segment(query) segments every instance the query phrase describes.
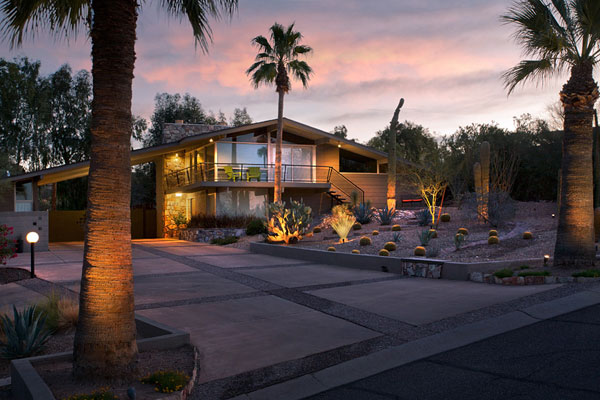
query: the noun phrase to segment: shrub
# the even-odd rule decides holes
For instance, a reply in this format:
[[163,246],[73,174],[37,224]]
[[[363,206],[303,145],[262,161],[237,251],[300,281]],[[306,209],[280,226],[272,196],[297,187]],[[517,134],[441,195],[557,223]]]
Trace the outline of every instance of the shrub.
[[457,232],[458,233],[465,235],[465,236],[468,235],[468,231],[467,228],[459,228]]
[[266,221],[259,219],[252,219],[248,224],[246,228],[246,234],[250,236],[261,234],[266,234],[267,232]]
[[513,272],[511,269],[505,268],[494,272],[493,275],[498,278],[503,279],[501,278],[511,277],[513,276]]
[[392,226],[392,231],[396,232],[401,231],[401,226],[397,224],[396,224]]
[[336,250],[336,248],[332,246],[331,246],[327,248],[327,251],[335,252]]
[[221,214],[217,215],[209,214],[199,214],[192,217],[186,225],[191,228],[241,228],[248,227],[249,224],[256,220],[261,220],[253,215],[235,215]]
[[359,244],[362,246],[372,245],[371,244],[371,239],[368,237],[364,236],[360,238]]
[[76,327],[78,322],[79,306],[77,301],[69,297],[62,297],[55,292],[53,292],[41,302],[36,305],[36,312],[45,318],[45,325],[48,330],[53,331],[59,331],[66,332],[74,330]]
[[522,265],[517,269],[522,270],[528,269],[531,268],[527,265]]
[[50,337],[51,331],[45,328],[45,318],[37,312],[35,306],[31,306],[26,308],[20,313],[13,304],[13,317],[12,319],[5,315],[0,316],[0,320],[2,323],[2,329],[5,337],[4,341],[0,344],[0,357],[7,359],[14,359],[28,357],[39,353],[43,348]]
[[384,246],[384,249],[390,251],[395,251],[397,248],[396,244],[393,242],[386,242]]
[[417,246],[414,250],[414,255],[417,256],[424,256],[426,255],[426,251],[425,247],[419,246]]
[[159,371],[145,377],[140,380],[143,383],[155,385],[155,391],[162,393],[170,393],[182,390],[189,380],[189,376],[180,371]]
[[533,238],[533,237],[532,233],[528,231],[527,231],[525,232],[524,232],[522,237],[524,238],[522,239],[529,240]]
[[211,240],[210,244],[215,244],[220,246],[227,245],[238,242],[238,237],[234,236],[225,236],[227,237],[219,238],[215,238]]
[[354,225],[356,221],[354,215],[344,214],[337,214],[333,219],[332,224],[331,222],[332,227],[340,238],[340,242],[343,243],[347,240],[347,236]]
[[423,209],[421,210],[416,212],[415,215],[418,222],[419,226],[426,226],[430,224],[432,220],[432,217],[430,212],[429,209]]
[[489,237],[496,236],[494,237],[498,237],[498,233],[497,230],[490,230],[489,233]]
[[0,264],[5,265],[8,259],[16,257],[15,249],[15,245],[16,241],[8,239],[8,235],[11,235],[13,232],[13,228],[3,224],[0,227]]
[[357,249],[353,249],[352,252],[354,254],[360,254],[360,251]]
[[454,238],[454,243],[456,250],[460,250],[466,239],[466,237],[465,235],[461,233],[457,233]]
[[372,232],[373,237],[374,236],[375,236],[379,235],[379,231],[375,230]]
[[188,222],[187,217],[181,212],[176,215],[171,217],[173,224],[177,225],[177,227],[179,227],[188,226]]
[[114,393],[105,389],[100,389],[89,394],[79,394],[68,397],[67,400],[113,400],[118,398]]
[[526,271],[518,273],[518,276],[522,277],[531,276],[549,276],[551,272],[547,271]]
[[287,244],[296,242],[302,239],[303,235],[307,232],[312,221],[312,211],[310,207],[306,206],[301,202],[291,201],[289,209],[285,207],[286,202],[278,203],[272,203],[268,206],[270,218],[267,225],[268,233],[267,239],[271,242],[279,242],[283,241]]
[[393,234],[393,242],[398,243],[401,241],[402,237],[401,233],[397,232]]
[[438,237],[438,234],[436,230],[435,229],[431,229],[429,230],[430,234],[430,238],[433,239]]
[[358,222],[362,224],[366,224],[370,223],[374,215],[374,211],[369,200],[367,202],[359,204],[353,208],[353,212],[355,217]]
[[389,225],[392,223],[394,216],[395,218],[396,210],[393,208],[391,209],[390,210],[386,204],[383,208],[379,209],[377,214],[375,217],[380,224],[383,225]]
[[354,230],[360,230],[362,227],[361,223],[357,222],[352,226],[353,231]]
[[421,246],[426,246],[428,245],[431,238],[431,233],[429,229],[424,229],[426,230],[421,231],[419,235],[419,239]]
[[600,277],[600,270],[596,269],[590,269],[586,270],[578,272],[572,274],[573,277]]
[[388,256],[390,255],[389,251],[385,249],[381,249],[378,254],[380,256]]
[[491,245],[499,244],[499,240],[497,236],[490,236],[488,239],[488,244]]
[[426,256],[431,258],[436,257],[438,256],[440,252],[440,248],[432,245],[426,248]]
[[446,213],[445,213],[440,216],[440,221],[445,223],[450,222],[451,218],[450,214]]
[[320,227],[316,227],[313,229],[313,233],[316,234],[321,232],[322,231]]

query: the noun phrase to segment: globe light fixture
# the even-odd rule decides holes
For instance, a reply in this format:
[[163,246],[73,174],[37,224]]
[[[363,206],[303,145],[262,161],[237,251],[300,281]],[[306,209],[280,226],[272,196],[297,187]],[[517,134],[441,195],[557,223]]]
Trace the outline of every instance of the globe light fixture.
[[35,277],[35,245],[39,240],[39,234],[34,231],[30,231],[26,236],[26,240],[29,244],[30,242],[31,250],[31,272],[30,277],[33,278]]
[[548,255],[544,255],[544,266],[547,266],[550,259],[550,256]]

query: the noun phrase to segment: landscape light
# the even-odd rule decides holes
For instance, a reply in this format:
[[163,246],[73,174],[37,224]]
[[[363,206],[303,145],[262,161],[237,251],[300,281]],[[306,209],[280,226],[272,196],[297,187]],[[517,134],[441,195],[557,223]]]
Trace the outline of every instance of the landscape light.
[[544,255],[544,266],[547,266],[549,259],[550,261],[550,256],[548,255]]
[[338,144],[338,148],[341,148],[341,144]]
[[555,214],[552,214],[552,218],[555,218]]
[[212,143],[213,141],[212,137],[211,139],[210,137],[209,142]]
[[182,197],[182,193],[180,192],[178,192],[174,195],[176,195],[176,197]]
[[31,272],[30,277],[33,278],[35,277],[35,255],[34,257],[35,251],[35,243],[37,243],[39,239],[39,234],[34,231],[30,231],[26,236],[26,240],[29,244],[30,242],[31,250]]

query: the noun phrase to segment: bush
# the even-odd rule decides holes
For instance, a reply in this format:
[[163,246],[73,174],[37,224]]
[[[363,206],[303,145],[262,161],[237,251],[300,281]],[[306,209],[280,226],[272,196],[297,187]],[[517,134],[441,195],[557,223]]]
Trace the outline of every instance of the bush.
[[4,341],[0,343],[0,357],[11,360],[14,359],[33,356],[41,351],[50,337],[51,331],[46,328],[44,316],[38,313],[35,306],[31,306],[26,308],[20,313],[13,304],[13,317],[12,319],[5,315],[0,316],[0,320],[2,323],[2,330],[5,337]]
[[528,231],[527,231],[525,232],[524,232],[522,237],[524,238],[522,239],[529,240],[533,238],[533,237],[532,233]]
[[187,224],[188,228],[244,228],[249,226],[252,222],[260,219],[253,215],[233,215],[221,214],[217,215],[207,214],[199,214],[191,217]]
[[383,225],[388,225],[392,224],[393,220],[394,216],[395,218],[396,210],[393,208],[391,209],[390,210],[386,204],[382,209],[379,209],[377,214],[375,217],[380,224]]
[[347,237],[350,231],[353,227],[356,221],[354,215],[344,214],[338,214],[334,216],[334,217],[331,223],[332,227],[340,238],[340,242],[343,243],[347,240]]
[[16,241],[8,239],[7,236],[13,234],[13,228],[3,224],[0,227],[0,264],[5,265],[8,259],[16,257],[15,249],[15,245]]
[[227,245],[238,242],[238,237],[234,236],[227,236],[223,238],[215,238],[211,240],[210,244],[215,244],[220,246]]
[[53,291],[50,295],[41,302],[36,305],[36,312],[45,318],[45,325],[48,330],[53,331],[59,331],[66,332],[74,330],[76,327],[78,322],[79,306],[77,301],[68,297],[62,297]]
[[426,246],[428,245],[431,238],[431,233],[429,229],[424,229],[426,230],[421,231],[419,235],[419,239],[421,246]]
[[517,269],[522,270],[528,269],[531,268],[527,265],[522,265]]
[[285,242],[286,244],[295,243],[302,238],[309,228],[312,221],[312,211],[310,207],[306,206],[301,202],[291,201],[289,208],[285,208],[285,202],[279,203],[272,203],[268,206],[270,218],[267,225],[268,233],[267,239],[271,242]]
[[362,224],[366,224],[370,223],[374,215],[374,211],[369,200],[367,202],[359,204],[353,208],[353,212],[355,217],[358,222]]
[[466,236],[467,234],[468,236],[468,232],[467,228],[459,228],[457,232],[458,233]]
[[189,380],[189,376],[180,371],[159,371],[145,377],[140,380],[143,383],[155,385],[155,391],[162,393],[170,393],[182,390]]
[[322,231],[320,227],[316,227],[313,229],[313,233],[316,234],[321,232]]
[[436,230],[435,229],[431,229],[429,230],[430,234],[430,238],[433,239],[438,237],[438,234]]
[[248,236],[252,236],[260,234],[266,234],[267,232],[266,221],[259,219],[255,219],[249,222],[246,228],[246,233]]
[[353,231],[354,230],[360,230],[362,227],[361,223],[357,222],[352,226]]
[[373,237],[374,236],[375,236],[379,235],[379,231],[375,230],[372,232]]
[[360,238],[359,243],[362,247],[363,246],[371,245],[371,239],[368,237],[364,236]]
[[547,271],[526,271],[518,273],[518,276],[522,277],[533,276],[549,276],[551,272]]
[[494,272],[493,275],[498,278],[503,279],[501,278],[511,277],[513,276],[513,272],[511,269],[505,268]]
[[414,250],[414,255],[417,256],[424,256],[426,255],[426,251],[425,247],[419,246],[417,246]]
[[600,277],[600,270],[596,269],[590,269],[586,270],[578,272],[572,274],[573,277]]
[[456,250],[460,250],[466,239],[466,237],[465,235],[461,233],[457,233],[454,238],[454,243]]
[[446,223],[451,221],[451,217],[450,214],[446,213],[445,213],[440,216],[440,221]]
[[336,250],[336,248],[332,246],[331,246],[327,248],[327,251],[335,252]]
[[499,244],[499,240],[497,236],[490,236],[488,239],[488,244],[491,245]]
[[401,226],[397,224],[396,224],[392,226],[392,231],[395,232],[401,231]]
[[388,256],[390,255],[389,251],[385,249],[381,249],[378,254],[380,256]]
[[496,236],[494,237],[498,237],[498,233],[497,230],[490,230],[489,233],[489,237]]
[[360,254],[360,251],[357,249],[353,249],[352,252],[352,254]]
[[426,226],[430,224],[432,220],[432,216],[429,210],[430,209],[423,209],[421,210],[416,212],[415,215],[418,222],[419,226]]
[[436,257],[438,256],[440,252],[440,248],[437,246],[433,246],[433,245],[426,248],[426,256],[432,258]]
[[388,251],[395,251],[397,248],[396,244],[393,242],[386,242],[384,246],[384,249]]
[[79,394],[68,397],[66,400],[112,400],[119,398],[112,392],[104,389],[100,389],[89,394]]

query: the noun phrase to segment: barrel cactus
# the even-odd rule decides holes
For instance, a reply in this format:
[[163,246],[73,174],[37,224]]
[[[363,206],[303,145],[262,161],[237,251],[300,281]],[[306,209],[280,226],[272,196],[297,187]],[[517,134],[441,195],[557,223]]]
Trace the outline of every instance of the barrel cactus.
[[424,256],[426,255],[426,251],[425,247],[421,246],[417,246],[414,250],[414,255],[417,256]]
[[396,224],[392,226],[392,231],[401,231],[401,226],[397,224]]
[[375,230],[372,232],[373,237],[374,236],[375,236],[379,235],[379,231]]
[[353,227],[353,230],[359,230],[363,227],[362,226],[359,222],[357,222],[353,225],[352,229]]
[[523,233],[523,239],[528,240],[532,239],[533,237],[532,233],[529,231],[527,231]]
[[360,238],[359,244],[362,246],[366,246],[371,245],[371,239],[368,237],[364,236]]
[[352,254],[360,254],[360,251],[357,249],[353,249],[352,252]]
[[438,236],[438,234],[436,230],[434,229],[430,229],[429,232],[430,238],[437,238]]
[[499,238],[496,236],[490,236],[488,239],[488,244],[491,245],[499,244]]
[[458,233],[465,235],[468,235],[468,231],[467,228],[459,228],[457,232]]
[[396,244],[393,242],[386,242],[384,246],[384,249],[388,251],[395,251],[397,248]]
[[313,233],[316,234],[321,232],[321,228],[320,227],[316,227],[313,229]]
[[380,255],[378,256],[388,256],[390,255],[389,251],[385,249],[381,249],[378,254]]
[[497,230],[490,230],[489,233],[489,237],[496,236],[497,238],[498,234]]
[[440,221],[445,223],[450,222],[451,218],[450,214],[446,213],[445,213],[440,216]]
[[335,252],[336,250],[336,248],[332,246],[331,246],[327,248],[327,251]]

